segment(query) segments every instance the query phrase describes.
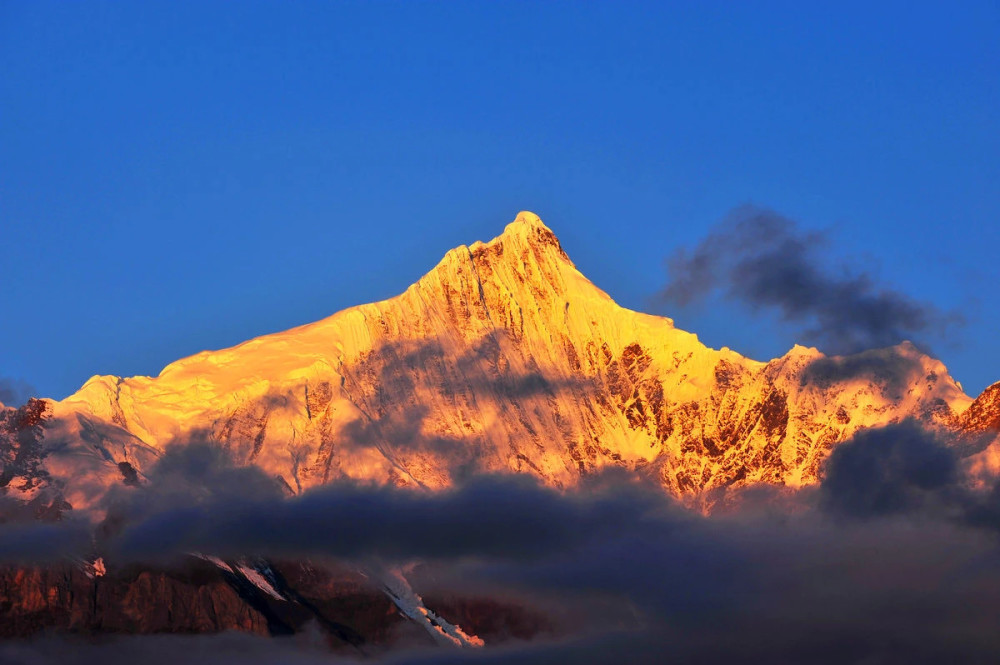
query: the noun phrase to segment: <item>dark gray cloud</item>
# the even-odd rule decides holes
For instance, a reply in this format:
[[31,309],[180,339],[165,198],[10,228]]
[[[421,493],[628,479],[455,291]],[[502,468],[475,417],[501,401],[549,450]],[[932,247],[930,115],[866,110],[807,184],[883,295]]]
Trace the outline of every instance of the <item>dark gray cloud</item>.
[[[565,640],[516,644],[474,653],[406,651],[385,657],[391,662],[589,663],[648,662],[726,662],[895,663],[990,662],[1000,650],[998,591],[1000,587],[1000,489],[975,489],[963,475],[952,441],[909,422],[865,432],[833,451],[820,487],[796,492],[786,490],[750,491],[709,517],[687,510],[655,489],[615,474],[593,477],[579,490],[555,491],[526,478],[473,477],[452,490],[438,493],[335,483],[287,499],[274,481],[255,469],[237,467],[208,441],[167,453],[140,488],[121,488],[111,515],[122,522],[100,542],[109,564],[194,550],[219,554],[394,561],[426,560],[427,576],[419,592],[461,589],[523,598],[526,603],[540,597],[565,608]],[[160,653],[212,654],[216,662],[254,662],[259,653],[284,662],[313,662],[314,652],[291,643],[269,642],[253,655],[252,638],[227,637],[195,640],[141,638],[110,647],[87,645],[81,652],[99,656],[159,650],[143,662],[156,663]],[[57,659],[61,647],[45,641],[19,647],[43,654],[35,662],[89,662]]]
[[31,640],[0,642],[0,662],[10,665],[91,665],[98,662],[104,665],[174,665],[181,663],[192,665],[225,665],[232,663],[242,665],[328,665],[332,663],[357,662],[332,656],[319,637],[311,636],[288,638],[265,638],[243,634],[228,633],[208,636],[152,635],[127,637],[123,636],[109,637],[102,640],[87,640],[65,636],[43,637]]
[[[587,543],[563,556],[540,561],[497,564],[478,571],[508,586],[519,584],[584,598],[619,593],[635,605],[644,626],[633,638],[639,653],[669,652],[676,662],[723,663],[738,659],[754,662],[881,663],[987,662],[1000,652],[1000,640],[989,627],[1000,615],[994,592],[1000,587],[997,509],[999,493],[974,490],[962,473],[948,441],[911,423],[863,433],[832,456],[819,490],[760,493],[745,510],[738,507],[700,521],[659,523],[653,528]],[[614,654],[594,655],[579,662],[611,662]]]
[[29,398],[37,394],[36,389],[30,384],[22,379],[18,379],[0,376],[0,403],[6,406],[15,407],[19,407],[25,403]]
[[89,552],[92,542],[92,527],[84,522],[74,521],[56,524],[50,523],[7,522],[0,525],[0,562],[33,565],[58,562],[68,557],[80,557]]
[[[130,560],[154,558],[196,551],[226,556],[330,556],[357,559],[376,557],[395,560],[476,557],[527,558],[572,548],[587,540],[605,538],[625,528],[633,528],[665,510],[676,520],[686,515],[655,488],[634,483],[595,488],[587,494],[564,494],[542,486],[528,476],[478,476],[452,489],[440,492],[336,482],[281,501],[274,481],[255,468],[230,466],[225,456],[207,443],[171,449],[149,473],[149,483],[134,490],[122,487],[110,500],[109,521],[124,526],[106,541],[112,555]],[[183,470],[200,469],[195,479]],[[199,489],[198,484],[205,479],[210,489]]]
[[639,635],[612,635],[594,639],[513,645],[485,650],[466,651],[419,648],[404,649],[376,659],[356,659],[331,653],[318,637],[269,638],[240,634],[227,633],[220,635],[201,635],[181,636],[169,635],[117,636],[99,641],[57,636],[14,642],[0,643],[0,662],[12,665],[90,665],[95,662],[104,665],[174,665],[179,662],[194,665],[274,665],[278,663],[290,665],[322,665],[375,662],[399,665],[433,665],[455,663],[511,664],[594,663],[621,663],[623,658],[632,663],[664,663],[663,646]]
[[578,630],[567,641],[534,643],[478,653],[407,652],[394,656],[395,662],[620,662],[661,662],[665,650],[678,662],[731,662],[735,658],[791,662],[978,662],[998,653],[1000,642],[993,629],[1000,616],[994,593],[1000,586],[997,509],[996,492],[974,490],[963,476],[951,442],[912,423],[863,432],[833,452],[820,488],[801,492],[769,491],[710,518],[689,512],[657,491],[610,474],[577,491],[555,492],[524,478],[476,478],[447,493],[340,485],[322,488],[272,506],[238,501],[221,511],[173,510],[147,518],[139,528],[125,530],[117,544],[119,554],[146,555],[152,550],[196,548],[206,551],[431,561],[441,586],[547,597],[577,609]]
[[872,349],[845,356],[819,357],[810,362],[801,374],[802,384],[812,384],[824,388],[834,384],[861,378],[885,389],[887,393],[901,399],[905,390],[913,384],[923,370],[923,366],[916,355],[905,353],[905,347],[896,347]]
[[981,480],[973,480],[963,471],[963,457],[981,452],[994,437],[961,435],[939,429],[927,429],[911,419],[901,423],[858,432],[852,439],[837,446],[824,464],[824,479],[818,489],[818,506],[825,515],[854,520],[875,520],[890,517],[911,517],[990,531],[1000,537],[1000,479],[993,479],[984,487]]
[[938,435],[909,420],[901,424],[860,432],[850,441],[836,447],[827,460],[824,480],[821,486],[822,505],[825,510],[834,514],[855,517],[866,517],[918,512],[927,513],[960,505],[967,492],[963,485],[955,449],[946,445]]
[[717,293],[755,309],[775,309],[783,321],[802,326],[801,335],[830,353],[851,353],[941,334],[947,327],[961,322],[958,314],[942,312],[931,304],[916,300],[898,291],[878,285],[868,272],[831,269],[825,255],[829,240],[823,233],[803,231],[791,220],[766,209],[744,206],[734,211],[695,248],[679,250],[667,260],[669,283],[660,295],[664,302],[683,306]]

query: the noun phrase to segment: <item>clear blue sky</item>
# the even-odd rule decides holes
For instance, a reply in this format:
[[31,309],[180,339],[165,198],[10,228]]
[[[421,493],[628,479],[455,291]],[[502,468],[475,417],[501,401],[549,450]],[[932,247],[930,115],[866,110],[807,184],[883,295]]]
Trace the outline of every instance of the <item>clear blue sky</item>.
[[[429,269],[452,246],[494,236],[521,208],[535,211],[552,227],[583,272],[625,306],[644,310],[664,281],[663,259],[678,247],[693,245],[731,208],[751,201],[833,234],[835,252],[912,296],[962,311],[970,321],[961,334],[932,346],[971,394],[1000,378],[1000,266],[1000,7],[995,3],[656,3],[419,2],[391,3],[1,2],[0,23],[0,376],[23,378],[45,395],[62,398],[95,373],[156,374],[170,360],[321,318],[344,307],[395,295]],[[779,355],[796,340],[792,330],[736,307],[664,312],[714,346],[726,345],[760,359]]]

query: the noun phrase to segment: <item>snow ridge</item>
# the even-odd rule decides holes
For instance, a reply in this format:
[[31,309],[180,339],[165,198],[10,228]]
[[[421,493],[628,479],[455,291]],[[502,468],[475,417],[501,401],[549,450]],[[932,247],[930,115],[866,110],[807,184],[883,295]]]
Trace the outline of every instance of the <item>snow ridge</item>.
[[[971,402],[941,363],[908,344],[832,358],[800,345],[765,364],[725,348],[712,350],[665,318],[623,309],[577,270],[552,231],[535,214],[524,211],[497,238],[450,250],[432,270],[397,297],[344,310],[320,321],[216,351],[205,351],[167,365],[157,377],[96,376],[63,402],[44,401],[45,423],[37,432],[47,478],[77,510],[96,504],[101,484],[77,482],[83,460],[91,460],[85,472],[107,484],[141,476],[166,445],[206,436],[223,444],[237,463],[258,465],[297,492],[340,478],[441,488],[474,471],[528,473],[562,488],[603,467],[618,466],[657,478],[668,492],[680,495],[759,482],[798,486],[817,482],[820,466],[832,447],[862,429],[913,417],[934,427],[958,427]],[[968,422],[992,424],[992,406]]]

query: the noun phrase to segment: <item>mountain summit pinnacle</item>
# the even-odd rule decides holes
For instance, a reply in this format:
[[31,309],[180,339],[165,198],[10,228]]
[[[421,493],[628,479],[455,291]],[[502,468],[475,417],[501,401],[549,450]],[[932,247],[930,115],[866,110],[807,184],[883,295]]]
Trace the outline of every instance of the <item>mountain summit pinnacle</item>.
[[545,225],[538,215],[529,211],[521,211],[512,222],[506,226],[500,238],[516,236],[527,238],[550,237],[555,239],[555,235],[550,228]]
[[505,243],[535,251],[545,252],[545,247],[554,250],[561,260],[572,265],[571,261],[563,249],[558,239],[551,229],[535,213],[528,211],[521,211],[512,222],[507,225],[501,235],[486,243],[477,242],[472,244],[471,249],[476,250],[484,248],[499,248]]
[[512,223],[513,225],[525,225],[530,227],[547,228],[538,215],[529,211],[520,211]]

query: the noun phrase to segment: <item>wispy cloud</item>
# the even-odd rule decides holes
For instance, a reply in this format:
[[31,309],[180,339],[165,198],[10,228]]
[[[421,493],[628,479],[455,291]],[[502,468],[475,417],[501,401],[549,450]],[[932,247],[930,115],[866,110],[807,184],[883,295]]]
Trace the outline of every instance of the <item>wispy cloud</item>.
[[870,272],[833,267],[827,255],[829,240],[825,233],[801,230],[795,222],[772,211],[745,205],[733,211],[694,248],[677,250],[667,261],[668,283],[659,296],[664,302],[684,306],[716,294],[758,310],[775,310],[783,321],[795,325],[804,339],[831,353],[851,353],[872,348],[890,346],[906,339],[913,341],[940,335],[946,328],[962,323],[962,317],[877,283]]
[[37,392],[33,386],[22,379],[18,379],[0,376],[0,403],[6,406],[18,407],[24,404],[28,398],[37,394]]

